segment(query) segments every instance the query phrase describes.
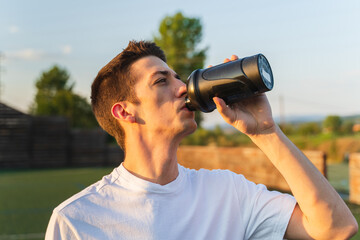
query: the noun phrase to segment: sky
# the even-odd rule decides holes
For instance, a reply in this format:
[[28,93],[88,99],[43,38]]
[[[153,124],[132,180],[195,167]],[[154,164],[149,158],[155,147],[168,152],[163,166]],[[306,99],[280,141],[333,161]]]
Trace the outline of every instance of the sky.
[[[151,40],[158,32],[158,26],[164,17],[180,11],[187,17],[200,18],[203,28],[203,38],[198,48],[209,47],[205,66],[219,64],[225,58],[235,54],[241,58],[259,53],[265,54],[273,70],[275,84],[273,90],[267,93],[273,112],[274,117],[282,117],[284,121],[292,116],[315,115],[338,115],[343,116],[360,114],[360,1],[356,0],[333,1],[329,0],[300,0],[277,0],[197,1],[183,0],[179,1],[111,0],[100,1],[86,0],[73,1],[19,0],[0,0],[0,101],[19,110],[27,112],[36,92],[35,83],[42,72],[48,70],[55,64],[64,68],[71,74],[71,81],[75,83],[75,92],[87,98],[90,96],[90,86],[98,71],[127,46],[129,40]],[[222,123],[220,116],[215,112],[204,115],[205,119],[204,126],[208,126]]]

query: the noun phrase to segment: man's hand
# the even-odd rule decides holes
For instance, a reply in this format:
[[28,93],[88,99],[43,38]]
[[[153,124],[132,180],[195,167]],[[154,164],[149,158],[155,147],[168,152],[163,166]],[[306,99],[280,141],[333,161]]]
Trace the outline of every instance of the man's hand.
[[[232,104],[228,106],[226,104],[223,100],[217,97],[213,98],[219,112],[226,122],[233,126],[240,131],[248,135],[249,137],[268,133],[274,131],[275,124],[272,116],[271,109],[269,103],[265,94],[260,94],[260,95],[247,99],[245,99],[240,102]],[[234,61],[238,59],[237,55],[232,55],[231,59],[225,59],[224,62]]]
[[[248,135],[256,145],[260,148],[279,171],[285,179],[298,203],[291,217],[286,233],[286,238],[291,239],[348,239],[358,231],[358,224],[349,209],[339,195],[324,177],[302,152],[288,139],[276,125],[272,117],[270,105],[264,93],[252,98],[246,99],[238,103],[227,106],[223,100],[216,97],[213,99],[219,112],[226,121],[240,131]],[[230,60],[236,60],[237,58],[234,54]],[[225,62],[231,61],[226,59]]]

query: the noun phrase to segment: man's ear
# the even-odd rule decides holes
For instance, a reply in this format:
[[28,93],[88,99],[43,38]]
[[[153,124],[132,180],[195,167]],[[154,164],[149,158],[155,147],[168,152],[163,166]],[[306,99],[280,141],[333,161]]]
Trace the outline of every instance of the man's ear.
[[127,122],[132,123],[136,123],[135,116],[127,110],[127,103],[123,102],[117,102],[119,103],[115,103],[112,107],[111,112],[114,118],[115,118],[118,120]]

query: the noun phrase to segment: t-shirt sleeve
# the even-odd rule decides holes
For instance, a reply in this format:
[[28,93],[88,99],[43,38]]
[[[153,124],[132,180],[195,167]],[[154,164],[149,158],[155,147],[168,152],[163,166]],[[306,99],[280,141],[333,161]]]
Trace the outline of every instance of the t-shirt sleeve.
[[247,223],[246,228],[246,239],[283,239],[288,224],[296,203],[296,201],[294,197],[288,194],[284,194],[276,191],[269,191],[263,184],[256,184],[245,179],[243,175],[234,174],[235,187],[239,198],[240,209],[245,209],[243,213],[245,222]]
[[65,217],[64,217],[59,213],[55,211],[54,211],[52,215],[48,224],[45,236],[45,240],[74,240],[79,239],[74,232],[72,227],[68,223],[68,222]]

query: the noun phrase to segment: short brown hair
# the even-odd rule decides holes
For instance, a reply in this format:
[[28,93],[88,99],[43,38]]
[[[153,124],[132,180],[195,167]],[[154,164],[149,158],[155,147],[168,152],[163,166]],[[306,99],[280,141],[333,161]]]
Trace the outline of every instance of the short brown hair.
[[131,65],[140,58],[148,56],[155,56],[166,62],[166,58],[164,52],[155,43],[147,41],[130,41],[127,47],[100,70],[91,87],[91,105],[96,118],[100,126],[107,132],[115,138],[120,147],[125,151],[125,134],[122,127],[111,114],[111,108],[116,102],[123,101],[137,102],[133,87],[136,81],[130,72]]

